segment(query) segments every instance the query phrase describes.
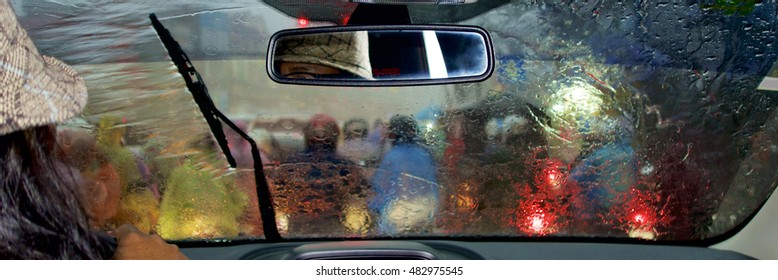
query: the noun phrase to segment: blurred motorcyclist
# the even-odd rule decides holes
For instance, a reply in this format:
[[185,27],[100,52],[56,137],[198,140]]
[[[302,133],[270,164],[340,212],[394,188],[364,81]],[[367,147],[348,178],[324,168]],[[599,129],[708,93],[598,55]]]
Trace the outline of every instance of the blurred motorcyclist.
[[419,130],[416,120],[411,116],[397,115],[390,120],[388,137],[392,142],[392,148],[384,157],[371,181],[375,194],[369,205],[379,216],[378,227],[382,234],[393,234],[431,232],[438,206],[438,187],[436,170],[436,165],[431,154],[428,149],[419,143]]

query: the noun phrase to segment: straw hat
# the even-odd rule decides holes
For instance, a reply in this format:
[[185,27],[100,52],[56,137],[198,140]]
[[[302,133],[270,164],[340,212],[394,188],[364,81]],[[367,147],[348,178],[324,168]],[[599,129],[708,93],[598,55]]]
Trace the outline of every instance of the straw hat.
[[351,73],[366,79],[373,79],[368,49],[369,45],[368,40],[368,35],[366,31],[358,31],[354,32],[344,32],[329,34],[310,34],[290,37],[280,40],[276,49],[277,53],[275,59],[279,61],[318,64],[337,68]]
[[8,0],[0,0],[0,68],[0,124],[0,135],[8,134],[13,132],[44,125],[60,123],[80,113],[86,104],[87,98],[87,89],[84,81],[75,70],[62,62],[53,58],[40,55],[27,33],[18,22]]

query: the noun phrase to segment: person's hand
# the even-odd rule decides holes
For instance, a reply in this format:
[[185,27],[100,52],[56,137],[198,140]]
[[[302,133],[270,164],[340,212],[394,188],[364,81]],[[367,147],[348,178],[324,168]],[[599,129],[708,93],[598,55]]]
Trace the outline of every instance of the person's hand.
[[113,231],[117,240],[117,247],[113,257],[116,260],[183,260],[188,259],[185,255],[181,253],[179,249],[176,245],[166,243],[159,235],[153,234],[149,235],[140,231],[132,225],[126,224]]

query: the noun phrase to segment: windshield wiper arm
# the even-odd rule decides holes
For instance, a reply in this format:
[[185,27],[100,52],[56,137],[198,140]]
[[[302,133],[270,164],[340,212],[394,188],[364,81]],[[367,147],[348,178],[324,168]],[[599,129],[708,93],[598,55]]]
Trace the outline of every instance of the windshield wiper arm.
[[230,151],[226,137],[222,128],[221,122],[223,122],[250,144],[254,167],[254,173],[260,213],[263,225],[264,236],[268,240],[282,240],[278,231],[275,218],[275,213],[272,203],[270,189],[265,177],[260,155],[256,142],[243,131],[221,112],[217,109],[209,95],[205,83],[181,47],[166,28],[160,23],[155,14],[149,14],[152,25],[167,51],[171,59],[184,79],[187,87],[192,94],[193,98],[207,122],[212,133],[227,159],[230,166],[234,168],[237,166],[236,162]]

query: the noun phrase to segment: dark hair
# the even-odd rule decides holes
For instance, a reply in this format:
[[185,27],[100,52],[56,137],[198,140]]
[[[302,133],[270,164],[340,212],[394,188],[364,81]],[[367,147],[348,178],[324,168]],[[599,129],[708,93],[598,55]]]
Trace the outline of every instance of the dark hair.
[[0,259],[102,259],[111,249],[108,244],[95,233],[90,230],[79,186],[79,177],[76,171],[67,167],[55,158],[54,151],[56,143],[55,130],[51,127],[37,127],[0,136]]
[[[337,139],[340,133],[340,130],[335,119],[328,115],[322,114],[316,114],[304,125],[303,130],[304,138],[307,150],[335,150],[337,146]],[[317,127],[324,130],[324,134],[320,138],[322,139],[317,139],[316,132]]]
[[343,127],[344,129],[344,134],[347,139],[348,139],[352,136],[347,131],[352,124],[361,124],[364,126],[365,130],[359,135],[358,134],[358,138],[366,138],[368,133],[367,130],[369,128],[368,123],[367,121],[363,119],[353,118],[345,122]]
[[391,132],[391,137],[395,143],[415,143],[418,139],[418,126],[416,120],[412,116],[402,115],[396,115],[390,119],[389,128],[390,134]]

